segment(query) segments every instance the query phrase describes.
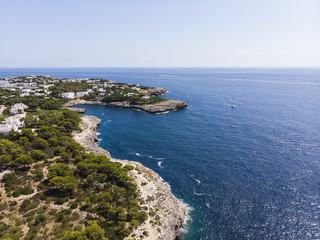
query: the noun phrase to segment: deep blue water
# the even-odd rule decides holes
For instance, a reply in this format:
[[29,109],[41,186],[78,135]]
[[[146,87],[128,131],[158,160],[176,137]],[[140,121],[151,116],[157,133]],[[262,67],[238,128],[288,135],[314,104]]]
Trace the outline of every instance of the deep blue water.
[[[157,115],[125,109],[100,106],[87,106],[87,113],[102,118],[99,130],[100,146],[110,151],[113,157],[138,161],[156,171],[171,187],[174,194],[192,207],[191,218],[182,237],[183,240],[205,239],[320,239],[320,73],[320,69],[140,69],[115,68],[111,69],[98,68],[78,69],[0,69],[0,76],[9,76],[37,74],[49,75],[57,77],[100,77],[121,82],[138,83],[150,86],[166,87],[169,91],[167,98],[187,101],[189,109]],[[230,104],[235,104],[235,108],[231,108]]]

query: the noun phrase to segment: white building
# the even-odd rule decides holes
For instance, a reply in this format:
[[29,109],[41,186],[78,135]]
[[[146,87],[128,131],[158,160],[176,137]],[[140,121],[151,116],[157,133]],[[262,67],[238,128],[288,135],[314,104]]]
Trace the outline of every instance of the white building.
[[31,89],[29,88],[22,88],[21,91],[23,93],[30,93],[31,91]]
[[150,99],[150,96],[142,96],[142,100],[147,101],[151,100]]
[[19,120],[27,115],[24,113],[22,114],[16,114],[16,115],[11,117],[5,118],[5,124],[0,124],[0,133],[7,134],[12,130],[17,131],[18,129],[19,128],[23,126],[24,122]]
[[105,92],[106,90],[104,88],[100,88],[99,87],[98,92]]
[[137,87],[132,87],[132,91],[133,90],[139,91],[141,89]]
[[25,108],[27,108],[27,106],[25,104],[21,103],[17,103],[13,105],[10,110],[10,114],[16,114],[23,113]]
[[78,97],[82,97],[88,94],[88,91],[83,91],[85,92],[77,92],[76,95]]
[[0,87],[2,88],[6,88],[10,87],[10,85],[9,81],[5,80],[0,80]]
[[64,98],[71,99],[75,98],[75,93],[73,92],[64,92],[66,93],[61,93],[61,97]]

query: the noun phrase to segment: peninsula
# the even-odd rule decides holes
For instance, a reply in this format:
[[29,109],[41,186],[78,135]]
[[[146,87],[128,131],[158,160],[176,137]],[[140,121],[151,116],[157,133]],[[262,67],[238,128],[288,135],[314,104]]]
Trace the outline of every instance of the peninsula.
[[0,190],[0,239],[61,239],[65,240],[78,239],[176,239],[181,233],[180,229],[184,224],[188,213],[186,206],[173,195],[158,174],[136,162],[115,159],[105,150],[96,145],[97,134],[96,129],[100,121],[97,117],[78,114],[86,110],[67,107],[79,104],[96,104],[137,109],[152,113],[160,113],[186,107],[186,102],[167,100],[157,96],[165,93],[166,89],[119,83],[101,79],[89,79],[53,78],[49,76],[28,76],[22,77],[0,78],[0,121]]
[[34,96],[44,98],[48,98],[52,97],[62,99],[66,106],[73,106],[83,104],[96,104],[103,105],[136,109],[151,113],[161,113],[180,109],[188,107],[185,101],[168,100],[157,96],[167,93],[166,88],[150,87],[143,86],[139,84],[117,83],[113,81],[97,78],[93,79],[85,78],[55,78],[48,76],[25,76],[21,77],[12,77],[0,78],[0,88],[10,90],[11,94],[19,94],[20,97]]

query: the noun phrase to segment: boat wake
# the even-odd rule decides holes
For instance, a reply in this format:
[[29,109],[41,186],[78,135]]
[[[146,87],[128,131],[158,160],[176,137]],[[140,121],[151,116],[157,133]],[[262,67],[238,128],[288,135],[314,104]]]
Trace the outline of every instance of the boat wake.
[[194,191],[193,190],[193,194],[199,196],[207,195],[204,193],[198,193]]
[[162,165],[163,161],[158,161],[158,168],[159,166],[162,170],[164,167]]
[[201,181],[197,179],[194,179],[194,181],[196,181],[198,185],[202,182]]
[[113,120],[108,120],[103,123],[105,125]]
[[194,175],[190,175],[191,178],[196,182],[197,182],[198,185],[202,182],[198,179],[194,178]]
[[151,159],[160,160],[164,160],[166,158],[160,158],[154,157],[150,155],[148,157]]

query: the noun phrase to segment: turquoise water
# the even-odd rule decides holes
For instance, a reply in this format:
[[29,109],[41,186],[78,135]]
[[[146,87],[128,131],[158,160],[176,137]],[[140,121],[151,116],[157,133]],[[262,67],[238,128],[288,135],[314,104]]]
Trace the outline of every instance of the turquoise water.
[[111,152],[113,157],[138,161],[157,172],[171,187],[174,194],[185,202],[192,208],[191,219],[188,223],[181,238],[185,240],[194,239],[311,239],[320,238],[320,75],[320,69],[132,69],[120,68],[110,69],[96,68],[80,69],[0,69],[0,76],[10,76],[32,74],[40,74],[58,77],[101,77],[121,82],[136,83],[152,86],[166,87],[169,91],[167,98],[187,101],[190,108],[166,114],[154,115],[133,110],[100,106],[86,106],[88,114],[95,115],[101,119],[101,124],[98,129],[99,145]]

